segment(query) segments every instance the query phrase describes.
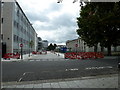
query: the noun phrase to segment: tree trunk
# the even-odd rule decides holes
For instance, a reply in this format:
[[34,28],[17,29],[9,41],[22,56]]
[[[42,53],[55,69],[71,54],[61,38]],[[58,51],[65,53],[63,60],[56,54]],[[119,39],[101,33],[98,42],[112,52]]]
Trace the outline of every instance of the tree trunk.
[[104,48],[105,47],[101,46],[101,52],[104,52]]
[[115,45],[114,50],[115,53],[117,51],[117,47]]
[[111,56],[111,45],[108,45],[107,50],[108,48],[108,56]]
[[94,47],[94,52],[97,52],[97,47],[98,49],[97,45],[97,43]]

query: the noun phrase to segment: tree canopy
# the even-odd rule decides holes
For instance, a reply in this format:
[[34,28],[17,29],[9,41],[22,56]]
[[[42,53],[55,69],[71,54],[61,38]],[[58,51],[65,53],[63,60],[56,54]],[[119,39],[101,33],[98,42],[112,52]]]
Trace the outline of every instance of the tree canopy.
[[82,6],[80,13],[80,17],[77,18],[77,23],[79,28],[77,30],[78,35],[83,39],[81,40],[84,40],[88,46],[96,46],[99,42],[101,46],[109,48],[108,49],[108,55],[112,54],[111,53],[111,45],[116,46],[120,45],[120,3],[116,2],[118,3],[110,2],[89,2],[88,4],[87,2],[85,6]]
[[55,43],[53,46],[52,42],[48,47],[47,50],[51,51],[49,50],[55,50],[57,46]]

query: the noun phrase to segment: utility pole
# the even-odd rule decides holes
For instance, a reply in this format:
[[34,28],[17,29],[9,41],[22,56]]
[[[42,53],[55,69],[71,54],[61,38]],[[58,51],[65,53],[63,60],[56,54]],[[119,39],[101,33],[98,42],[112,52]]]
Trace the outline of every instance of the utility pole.
[[[1,0],[0,1],[0,41],[1,39],[0,44],[0,60],[2,57],[2,39],[1,32],[2,34],[1,25],[1,4],[2,4]],[[2,83],[2,73],[1,74],[1,80],[0,80]],[[0,71],[2,72],[2,64],[0,66],[1,66],[1,70]]]

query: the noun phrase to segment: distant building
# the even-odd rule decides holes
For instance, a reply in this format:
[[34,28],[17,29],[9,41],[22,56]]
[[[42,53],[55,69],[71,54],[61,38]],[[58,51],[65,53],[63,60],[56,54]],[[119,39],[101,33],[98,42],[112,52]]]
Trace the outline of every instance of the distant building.
[[[94,47],[91,47],[87,46],[83,40],[80,39],[82,38],[77,38],[79,39],[70,40],[66,41],[67,50],[68,49],[70,50],[68,51],[77,52],[75,51],[80,52],[94,52]],[[112,52],[117,51],[117,52],[120,51],[120,46],[114,47],[112,45],[111,50]],[[100,52],[101,52],[101,48],[100,44],[98,44],[98,48],[97,51]],[[104,53],[107,52],[107,48],[104,48],[103,52],[104,50]],[[77,46],[76,47],[76,45],[77,45]]]
[[46,40],[42,40],[43,48],[44,49],[46,50],[48,46],[48,41]]
[[[23,52],[25,53],[29,53],[30,50],[32,51],[36,51],[37,49],[37,34],[30,22],[23,11],[18,3],[18,2],[14,1],[16,2],[3,2],[2,5],[2,23],[1,28],[2,26],[2,31],[1,33],[3,37],[2,38],[2,42],[3,48],[2,48],[3,50],[1,51],[4,51],[3,54],[6,53],[13,53],[20,52],[21,49],[20,44],[23,44]],[[32,49],[30,49],[30,46],[29,44],[31,40],[34,43]]]
[[40,51],[41,50],[43,46],[41,37],[38,37],[38,42],[37,51]]
[[57,45],[56,49],[55,50],[55,51],[60,52],[66,52],[67,50],[66,45]]

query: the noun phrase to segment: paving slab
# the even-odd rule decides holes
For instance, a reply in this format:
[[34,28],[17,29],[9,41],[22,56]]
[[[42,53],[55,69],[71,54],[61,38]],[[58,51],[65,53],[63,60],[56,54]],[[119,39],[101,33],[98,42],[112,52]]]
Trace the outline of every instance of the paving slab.
[[50,83],[43,83],[43,88],[52,88]]
[[68,81],[66,82],[69,87],[72,88],[79,88],[79,86],[73,81]]
[[60,88],[70,88],[67,84],[66,82],[59,82]]
[[59,83],[51,83],[51,87],[54,88],[60,88],[60,87]]
[[19,85],[20,84],[16,85],[5,85],[1,87],[6,88],[32,88],[30,89],[34,88],[32,89],[37,88],[118,88],[119,84],[118,86],[118,75],[112,75],[114,76],[110,75],[112,76],[103,76],[97,77],[99,76],[92,78],[94,77],[90,78],[75,79],[60,81],[56,81],[52,82],[52,81],[45,83],[44,82],[42,83],[26,84],[28,85],[25,84]]

